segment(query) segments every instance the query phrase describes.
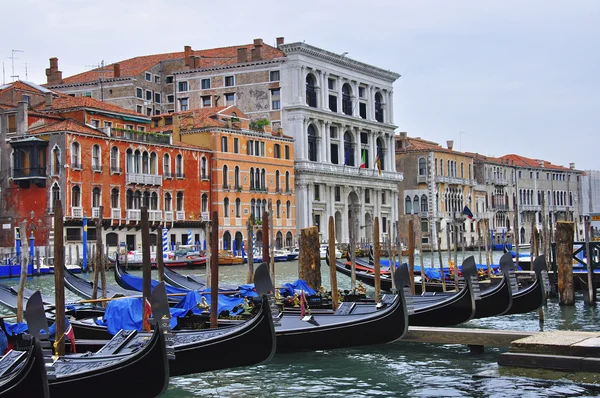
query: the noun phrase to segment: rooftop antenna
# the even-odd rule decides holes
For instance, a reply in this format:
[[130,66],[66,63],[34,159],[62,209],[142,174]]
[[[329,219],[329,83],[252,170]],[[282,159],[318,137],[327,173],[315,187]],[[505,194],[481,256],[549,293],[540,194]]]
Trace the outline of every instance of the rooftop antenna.
[[27,63],[23,64],[25,65],[25,71],[26,77],[25,81],[28,81],[28,67],[27,69],[28,64]]
[[20,58],[15,58],[15,53],[18,52],[25,52],[22,50],[13,49],[12,51],[11,49],[11,57],[7,57],[11,59],[12,63],[12,71],[11,76],[13,79],[14,82],[14,77],[19,77],[14,74],[14,60]]
[[98,79],[100,87],[101,101],[104,101],[103,86],[103,80],[105,71],[104,68],[105,64],[103,59],[101,62],[97,64],[88,65],[84,65],[89,68],[93,68],[97,69],[98,75]]

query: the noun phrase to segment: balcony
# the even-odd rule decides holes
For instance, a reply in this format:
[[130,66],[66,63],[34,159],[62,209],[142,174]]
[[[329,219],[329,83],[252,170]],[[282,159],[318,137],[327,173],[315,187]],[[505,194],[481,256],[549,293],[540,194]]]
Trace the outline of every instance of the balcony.
[[230,226],[230,218],[228,217],[224,217],[223,220],[223,226]]
[[504,186],[508,185],[508,180],[503,178],[492,178],[487,181],[493,185]]
[[287,227],[291,227],[292,225],[292,220],[288,218],[287,220],[286,218],[286,225]]
[[127,216],[127,221],[140,221],[141,219],[141,210],[139,209],[128,209],[126,210]]
[[18,179],[31,179],[41,177],[46,177],[46,171],[45,167],[33,167],[29,168],[13,168],[13,179],[17,180]]
[[185,211],[176,211],[176,220],[179,221],[185,221]]
[[158,210],[150,210],[149,209],[148,214],[149,221],[162,221],[162,211]]
[[72,218],[82,218],[83,216],[83,208],[81,207],[72,207],[71,210],[71,214]]
[[282,226],[282,220],[279,218],[278,217],[275,221],[275,226],[280,227]]
[[541,211],[541,205],[520,205],[520,211]]
[[174,220],[173,216],[173,212],[171,211],[165,211],[164,213],[165,221],[172,222]]
[[240,217],[236,217],[235,222],[235,226],[239,226],[238,227],[242,226],[242,219]]
[[491,210],[496,211],[508,211],[510,210],[508,205],[504,204],[493,204],[490,208]]
[[121,209],[119,208],[111,208],[111,218],[114,219],[120,219],[121,217]]
[[392,180],[398,182],[403,180],[403,172],[395,172],[383,170],[379,176],[376,169],[361,169],[356,166],[347,166],[335,164],[309,161],[297,161],[294,166],[297,172],[315,172],[328,174],[343,178],[343,176],[359,176],[363,177],[367,174],[370,179],[376,179],[376,178],[388,180]]
[[205,222],[210,220],[209,212],[205,211],[201,212],[201,221],[205,221]]
[[426,183],[427,181],[427,175],[418,175],[417,178],[417,183]]
[[96,219],[100,217],[100,207],[92,207],[92,218],[94,218]]
[[93,164],[92,166],[92,170],[93,172],[97,172],[101,173],[103,171],[103,167],[102,166],[97,164]]
[[121,129],[115,128],[111,128],[111,136],[116,137],[142,142],[154,144],[165,144],[169,145],[171,142],[171,136],[168,134],[160,134],[143,132],[139,131]]
[[151,185],[155,185],[159,186],[162,185],[162,176],[158,175],[151,174],[135,173],[131,173],[127,172],[126,175],[126,184],[134,184]]
[[230,189],[230,185],[227,184],[223,184],[222,186],[222,190],[225,191],[229,191]]

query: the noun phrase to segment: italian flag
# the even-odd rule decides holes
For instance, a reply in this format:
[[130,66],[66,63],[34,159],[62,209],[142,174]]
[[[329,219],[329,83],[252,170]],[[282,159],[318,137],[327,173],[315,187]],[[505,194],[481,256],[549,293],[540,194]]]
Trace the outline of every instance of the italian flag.
[[362,149],[361,161],[360,168],[366,168],[366,153],[364,149]]

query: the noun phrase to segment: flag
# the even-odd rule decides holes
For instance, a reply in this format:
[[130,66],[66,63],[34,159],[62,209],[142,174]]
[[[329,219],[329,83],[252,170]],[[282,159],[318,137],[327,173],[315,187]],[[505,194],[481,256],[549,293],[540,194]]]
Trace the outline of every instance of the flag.
[[69,340],[71,343],[71,351],[72,353],[76,353],[76,348],[74,331],[73,328],[68,319],[65,319],[65,326],[66,332],[65,330],[65,335]]
[[348,164],[349,162],[349,156],[350,152],[349,151],[345,151],[345,153],[344,166]]
[[466,216],[471,220],[474,218],[473,214],[467,206],[465,206],[462,212],[462,214]]
[[362,148],[361,161],[360,168],[365,168],[367,167],[366,162],[366,151],[363,149]]
[[378,172],[381,176],[382,172],[381,165],[381,160],[378,152],[377,156],[376,163],[378,171]]
[[150,318],[152,311],[151,306],[147,299],[143,298],[144,308],[143,306],[142,330],[145,331],[150,332],[151,330],[150,324],[148,320]]

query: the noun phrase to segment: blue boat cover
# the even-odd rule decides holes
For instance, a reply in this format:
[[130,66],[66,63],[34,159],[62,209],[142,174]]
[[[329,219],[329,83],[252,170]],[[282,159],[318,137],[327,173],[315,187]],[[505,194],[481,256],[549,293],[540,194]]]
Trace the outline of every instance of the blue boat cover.
[[280,294],[283,296],[294,296],[295,293],[301,294],[303,290],[307,296],[313,295],[317,293],[309,286],[305,280],[299,279],[292,283],[285,283],[280,290]]
[[[195,314],[200,314],[204,311],[197,306],[203,303],[202,297],[205,297],[206,304],[211,305],[211,299],[210,294],[205,294],[203,295],[196,291],[190,291],[171,309],[171,315],[177,317],[184,316],[190,309]],[[243,307],[244,301],[244,297],[233,297],[220,294],[218,296],[218,313],[225,311],[229,311],[231,315],[236,315],[242,313],[244,309]],[[203,291],[209,293],[211,289],[206,289]]]
[[26,332],[28,329],[27,323],[25,322],[12,323],[10,322],[5,322],[5,327],[8,334],[8,335],[13,336]]
[[252,282],[252,284],[246,284],[239,286],[238,291],[239,289],[239,295],[243,297],[258,297],[258,295],[255,290],[255,286]]

